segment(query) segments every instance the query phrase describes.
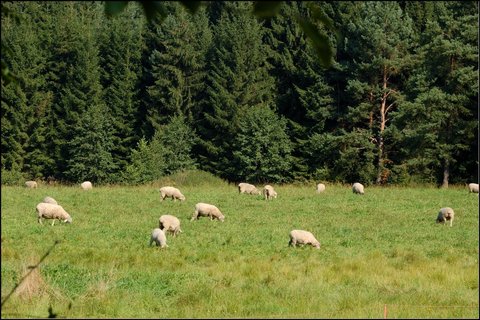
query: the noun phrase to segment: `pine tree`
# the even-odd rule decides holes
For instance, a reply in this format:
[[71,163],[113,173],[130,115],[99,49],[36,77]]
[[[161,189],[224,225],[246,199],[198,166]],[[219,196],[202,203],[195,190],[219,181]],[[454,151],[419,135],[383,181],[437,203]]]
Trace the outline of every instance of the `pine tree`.
[[[478,170],[477,154],[478,128],[478,54],[478,29],[476,23],[478,19],[478,4],[467,2],[465,3],[439,3],[435,5],[436,18],[427,22],[418,52],[418,62],[417,70],[408,83],[411,102],[404,104],[399,112],[397,124],[402,130],[404,137],[403,148],[409,170],[428,181],[438,182],[444,187],[448,187],[452,170],[457,175],[462,175],[472,180],[476,179],[474,172]],[[456,177],[456,181],[463,181]]]
[[346,90],[350,98],[349,109],[346,119],[352,126],[371,130],[371,139],[376,145],[376,165],[377,171],[376,184],[385,183],[388,172],[384,164],[389,161],[388,157],[389,147],[385,140],[385,134],[391,113],[402,100],[403,96],[400,85],[402,77],[408,69],[411,63],[411,41],[413,29],[410,18],[404,15],[397,2],[384,3],[376,2],[363,2],[357,16],[348,26],[348,35],[345,46],[350,58],[344,62],[349,64],[348,79]]

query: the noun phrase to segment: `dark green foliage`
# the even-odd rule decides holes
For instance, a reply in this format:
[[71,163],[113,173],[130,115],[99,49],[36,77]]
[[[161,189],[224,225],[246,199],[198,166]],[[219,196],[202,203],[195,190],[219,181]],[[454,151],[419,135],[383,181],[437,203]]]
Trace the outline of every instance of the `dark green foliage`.
[[136,149],[132,150],[131,159],[131,163],[126,168],[124,176],[124,181],[128,183],[141,184],[155,180],[163,176],[165,167],[163,153],[156,152],[153,145],[150,145],[143,137],[138,143]]
[[148,132],[152,132],[160,126],[166,123],[171,115],[182,114],[191,122],[198,109],[196,106],[201,99],[205,89],[206,65],[206,52],[210,46],[212,37],[208,24],[205,10],[201,10],[193,17],[186,13],[179,5],[172,5],[172,11],[161,25],[157,24],[151,25],[151,34],[147,36],[153,44],[148,60],[150,70],[153,81],[147,88],[149,106],[147,110]]
[[124,176],[124,181],[138,184],[152,181],[176,172],[194,168],[194,162],[191,156],[191,152],[192,146],[195,140],[195,135],[191,128],[187,125],[183,116],[176,116],[171,118],[170,122],[166,125],[160,127],[155,133],[150,143],[143,137],[139,142],[136,149],[132,151],[131,158],[131,164],[127,166]]
[[238,128],[239,115],[247,109],[258,105],[269,104],[273,101],[273,79],[268,73],[270,67],[267,61],[268,48],[263,41],[263,27],[249,14],[248,5],[242,2],[230,2],[225,4],[221,17],[214,31],[215,35],[213,42],[215,44],[209,56],[209,72],[207,80],[207,100],[203,105],[203,109],[198,126],[198,132],[200,136],[199,159],[202,167],[225,178],[232,178],[228,173],[232,156],[232,140]]
[[[125,12],[117,17],[105,20],[102,34],[100,35],[103,39],[100,45],[102,73],[101,75],[104,99],[112,119],[112,133],[113,147],[112,152],[113,160],[117,168],[122,171],[128,163],[131,150],[139,139],[136,128],[141,125],[138,114],[139,106],[139,79],[141,75],[141,48],[143,40],[141,33],[143,22],[137,6],[130,6]],[[124,23],[124,19],[132,19],[128,25]]]
[[237,181],[246,181],[266,183],[278,183],[290,181],[293,177],[290,174],[292,159],[290,155],[292,147],[286,131],[286,123],[285,119],[279,118],[268,106],[256,106],[246,111],[239,119],[239,124],[238,131],[234,137],[233,152],[233,166],[227,173]]
[[[2,2],[2,57],[1,140],[2,183],[14,183],[24,177],[30,179],[56,179],[72,182],[88,179],[100,183],[130,182],[144,184],[195,166],[228,180],[253,180],[264,182],[306,181],[316,179],[344,182],[385,183],[434,182],[440,184],[474,182],[478,177],[478,3],[469,1],[443,2],[233,2],[124,2]],[[6,71],[13,73],[17,80],[10,83]],[[331,68],[323,67],[331,59]]]
[[359,182],[363,184],[370,184],[376,175],[374,163],[375,155],[375,146],[371,141],[370,130],[358,129],[351,132],[347,132],[342,130],[335,134],[314,134],[306,144],[309,151],[308,159],[312,168],[315,168],[311,175],[316,180],[320,180],[335,181],[345,183],[350,183]]
[[113,145],[111,138],[111,124],[104,105],[92,105],[82,115],[78,125],[77,125],[72,139],[67,145],[68,152],[67,169],[64,173],[66,177],[69,181],[81,182],[87,180],[96,183],[104,183],[112,180],[110,175],[116,171],[111,152]]

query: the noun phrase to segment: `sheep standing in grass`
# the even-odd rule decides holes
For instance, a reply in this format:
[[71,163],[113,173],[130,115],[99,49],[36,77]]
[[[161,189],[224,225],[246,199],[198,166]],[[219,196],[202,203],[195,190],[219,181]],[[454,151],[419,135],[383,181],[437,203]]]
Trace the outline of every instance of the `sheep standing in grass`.
[[470,183],[469,185],[468,183],[469,192],[472,193],[472,192],[475,193],[479,193],[479,184],[474,183]]
[[290,237],[289,246],[292,245],[290,246],[296,247],[297,244],[304,245],[309,244],[318,249],[320,249],[320,242],[315,238],[311,232],[303,230],[292,230],[289,235]]
[[277,193],[271,185],[268,185],[264,186],[263,193],[266,201],[267,200],[271,200],[273,198],[277,198]]
[[47,196],[43,199],[42,203],[43,201],[43,203],[58,204],[56,200],[51,197]]
[[179,233],[183,232],[180,228],[180,220],[176,217],[172,215],[162,215],[159,219],[159,228],[163,230],[165,232],[172,232],[174,237]]
[[244,193],[254,195],[260,195],[261,193],[261,191],[257,189],[254,185],[247,183],[239,183],[238,186],[239,193]]
[[82,185],[80,185],[83,190],[89,190],[93,188],[92,183],[89,181],[85,181],[80,184]]
[[38,186],[36,181],[26,181],[25,184],[26,187],[29,188],[37,188]]
[[171,197],[173,201],[177,201],[175,200],[178,199],[181,201],[185,201],[186,198],[185,197],[180,191],[180,190],[174,187],[169,186],[165,186],[165,187],[160,188],[161,197],[161,201],[168,197]]
[[364,195],[364,186],[362,184],[358,183],[354,183],[352,189],[353,193],[358,194]]
[[438,214],[436,221],[436,223],[446,223],[446,221],[450,221],[450,226],[451,228],[453,223],[454,217],[454,212],[452,208],[448,207],[443,207],[445,208],[441,208]]
[[317,183],[316,192],[319,193],[323,193],[321,192],[325,191],[326,188],[324,184],[320,183],[318,185]]
[[195,211],[191,219],[191,221],[198,220],[200,216],[203,216],[210,217],[210,220],[217,219],[223,222],[224,222],[225,217],[217,207],[213,205],[204,203],[197,203],[195,206]]
[[156,245],[156,246],[160,246],[162,248],[168,247],[167,242],[167,240],[164,231],[163,232],[160,228],[157,228],[153,229],[150,240],[149,246],[151,246],[154,241]]
[[54,225],[55,219],[57,219],[66,223],[72,223],[72,219],[70,215],[64,210],[64,208],[59,205],[49,203],[45,203],[41,202],[36,207],[36,211],[38,215],[38,222],[43,225],[42,219],[53,219],[52,226]]

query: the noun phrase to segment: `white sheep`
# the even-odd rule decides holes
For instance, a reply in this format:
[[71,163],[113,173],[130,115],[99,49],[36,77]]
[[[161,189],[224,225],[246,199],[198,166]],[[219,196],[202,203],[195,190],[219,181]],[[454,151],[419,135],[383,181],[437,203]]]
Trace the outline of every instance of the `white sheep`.
[[290,245],[294,247],[298,244],[303,245],[309,244],[318,249],[320,249],[320,242],[315,238],[311,232],[303,230],[292,230],[289,235],[290,236],[289,247]]
[[364,193],[364,186],[360,183],[354,183],[352,188],[353,192],[353,193],[358,194],[359,194],[363,195]]
[[89,190],[93,188],[92,183],[89,181],[85,181],[81,183],[81,188],[84,190]]
[[263,194],[265,198],[265,200],[271,200],[273,198],[277,198],[277,193],[271,185],[265,185],[263,189]]
[[186,198],[185,197],[180,191],[180,190],[174,187],[168,186],[166,186],[159,189],[159,190],[161,194],[161,201],[168,197],[171,197],[173,201],[177,201],[175,200],[178,199],[181,201],[185,201]]
[[254,195],[261,195],[262,193],[261,191],[257,189],[254,185],[247,183],[239,183],[238,186],[239,193],[244,193]]
[[191,219],[191,221],[198,220],[200,216],[205,216],[210,217],[210,220],[217,219],[223,222],[224,222],[225,217],[219,209],[215,206],[210,204],[202,203],[197,203],[195,206],[195,211]]
[[43,201],[43,203],[58,204],[56,200],[54,198],[47,196],[43,199],[42,203]]
[[152,230],[149,246],[151,246],[154,241],[156,245],[156,246],[160,246],[162,248],[168,247],[167,242],[167,240],[164,231],[159,228],[156,228]]
[[474,183],[470,183],[469,185],[468,183],[469,192],[472,193],[472,192],[475,193],[479,193],[479,184]]
[[26,187],[29,188],[37,188],[38,186],[36,181],[26,181],[25,184]]
[[159,219],[159,228],[163,230],[165,232],[172,232],[174,237],[179,233],[183,232],[180,227],[180,220],[176,217],[172,215],[162,215]]
[[326,190],[325,184],[321,183],[319,183],[318,185],[317,183],[316,191],[317,193],[321,193]]
[[48,203],[41,202],[36,207],[36,211],[38,215],[38,222],[43,225],[42,218],[47,219],[53,219],[52,226],[53,226],[56,219],[57,219],[66,223],[72,223],[72,219],[70,215],[60,205]]
[[441,208],[438,214],[436,221],[436,223],[446,223],[446,221],[450,221],[450,226],[451,228],[453,223],[454,217],[454,212],[452,208],[448,207],[443,207],[445,208]]

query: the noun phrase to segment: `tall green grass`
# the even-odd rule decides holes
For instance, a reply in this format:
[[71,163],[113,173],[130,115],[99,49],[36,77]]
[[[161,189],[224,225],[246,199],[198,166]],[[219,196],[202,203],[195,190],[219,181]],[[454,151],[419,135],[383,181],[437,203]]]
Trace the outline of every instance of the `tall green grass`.
[[[381,318],[386,304],[389,318],[479,318],[478,269],[479,265],[478,198],[463,186],[446,188],[368,187],[364,196],[354,195],[349,185],[328,185],[324,193],[316,194],[314,185],[274,185],[279,197],[267,202],[262,197],[238,194],[237,187],[207,174],[203,177],[191,173],[177,175],[151,185],[134,187],[106,186],[83,192],[80,187],[41,186],[37,189],[2,186],[2,266],[2,301],[32,264],[36,263],[56,239],[61,241],[41,265],[39,271],[2,306],[3,317],[47,317],[50,310],[61,317],[215,318]],[[37,224],[34,207],[47,195],[56,199],[73,217],[73,224]],[[151,230],[156,227],[161,214],[172,214],[180,218],[183,232],[176,239],[168,235],[168,249],[147,246]],[[296,248],[288,247],[288,232],[293,229],[305,229],[313,232],[321,243],[320,251],[308,246]],[[214,203],[227,216],[224,223],[203,218],[190,222],[196,202]],[[181,188],[187,201],[161,201],[157,186],[173,184]],[[457,213],[452,227],[435,224],[438,209],[451,206]]]

